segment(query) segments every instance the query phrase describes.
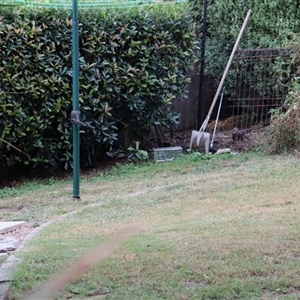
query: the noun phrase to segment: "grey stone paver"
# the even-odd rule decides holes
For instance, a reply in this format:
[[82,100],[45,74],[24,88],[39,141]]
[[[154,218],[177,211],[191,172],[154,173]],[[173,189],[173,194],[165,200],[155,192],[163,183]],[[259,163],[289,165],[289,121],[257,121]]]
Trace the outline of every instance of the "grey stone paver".
[[[21,261],[21,259],[12,254],[10,255],[9,255],[7,259],[2,265],[0,268],[0,300],[4,300],[6,297],[7,292],[9,288],[10,281],[12,280],[11,275],[13,271]],[[33,229],[25,238],[19,246],[18,244],[16,250],[15,248],[15,253],[25,247],[26,242],[36,236],[39,232],[40,231],[51,223],[52,222],[48,222],[38,227]],[[6,223],[6,225],[9,225],[8,223],[16,223],[14,224],[10,224],[10,228],[7,232],[11,231],[18,228],[19,227],[25,222],[0,222],[0,224],[2,223]],[[4,226],[4,224],[2,224],[2,229]],[[18,227],[13,227],[17,225]]]
[[[0,257],[6,256],[9,258],[5,261],[0,268],[0,300],[4,300],[6,298],[6,294],[8,290],[11,279],[11,275],[12,271],[17,264],[20,260],[13,255],[8,256],[9,252],[16,250],[18,246],[20,241],[16,238],[7,236],[0,240]],[[9,232],[13,231],[21,227],[25,222],[23,221],[10,221],[12,222],[0,221],[0,234],[5,234]]]
[[8,291],[9,287],[9,283],[7,282],[3,282],[1,283],[0,284],[0,300],[5,300],[7,291]]
[[10,222],[0,221],[0,234],[9,232],[14,230],[22,226],[25,222],[26,221],[12,221]]
[[8,252],[13,251],[16,249],[20,241],[16,238],[8,236],[1,240],[0,241],[0,253]]

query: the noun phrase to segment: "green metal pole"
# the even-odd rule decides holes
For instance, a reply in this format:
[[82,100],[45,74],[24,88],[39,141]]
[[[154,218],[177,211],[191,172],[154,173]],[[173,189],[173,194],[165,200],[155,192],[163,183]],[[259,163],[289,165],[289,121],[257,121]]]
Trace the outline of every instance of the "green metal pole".
[[[73,9],[72,32],[72,48],[73,54],[72,52],[73,74],[73,112],[79,112],[79,50],[78,15],[78,5],[77,0],[73,0]],[[80,145],[79,124],[73,123],[73,199],[80,199],[79,185],[80,185],[79,181],[80,163],[80,157],[79,153]]]

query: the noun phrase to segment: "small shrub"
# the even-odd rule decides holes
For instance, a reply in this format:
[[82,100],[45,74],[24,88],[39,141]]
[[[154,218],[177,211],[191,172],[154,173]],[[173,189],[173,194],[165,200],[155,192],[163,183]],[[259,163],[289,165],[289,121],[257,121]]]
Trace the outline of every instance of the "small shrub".
[[289,93],[286,100],[284,104],[280,109],[272,111],[270,125],[266,132],[264,144],[264,147],[269,154],[278,154],[286,152],[288,153],[292,152],[296,149],[299,149],[300,143],[300,85],[298,82],[295,86],[294,90]]
[[129,160],[136,161],[144,161],[149,159],[149,155],[147,151],[140,149],[140,144],[137,140],[135,143],[135,147],[128,147],[127,150],[129,151],[128,158]]
[[274,154],[284,153],[285,152],[290,153],[299,148],[300,144],[300,72],[300,46],[299,39],[296,39],[288,43],[284,46],[291,52],[291,60],[290,67],[295,75],[290,85],[290,90],[282,107],[270,111],[271,115],[270,127],[268,128],[264,137],[263,146],[267,153]]

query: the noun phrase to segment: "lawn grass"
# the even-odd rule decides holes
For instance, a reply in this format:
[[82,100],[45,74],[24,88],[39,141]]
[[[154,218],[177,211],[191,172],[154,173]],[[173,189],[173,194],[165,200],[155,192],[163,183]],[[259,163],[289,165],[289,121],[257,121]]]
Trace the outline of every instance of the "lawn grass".
[[[9,299],[22,299],[51,276],[60,272],[85,253],[103,243],[114,233],[133,225],[138,226],[140,231],[129,237],[105,259],[100,261],[91,269],[58,294],[56,299],[196,299],[300,299],[300,243],[299,202],[300,186],[298,180],[300,173],[299,160],[291,156],[265,156],[259,152],[239,155],[206,156],[197,154],[187,155],[170,163],[136,165],[132,164],[116,166],[109,175],[83,179],[81,183],[82,201],[72,201],[70,182],[53,182],[47,185],[32,183],[16,189],[14,196],[8,192],[0,194],[0,201],[2,218],[25,219],[38,225],[48,221],[53,221],[18,254],[23,259],[14,274]],[[18,210],[12,210],[16,205],[23,206]]]

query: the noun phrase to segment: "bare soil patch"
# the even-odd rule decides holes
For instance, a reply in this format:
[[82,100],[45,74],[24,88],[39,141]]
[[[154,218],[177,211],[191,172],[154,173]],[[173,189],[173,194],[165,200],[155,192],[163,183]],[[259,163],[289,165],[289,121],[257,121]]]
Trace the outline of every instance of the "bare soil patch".
[[[224,120],[219,120],[213,145],[219,149],[230,148],[233,152],[241,153],[249,151],[256,147],[259,138],[265,130],[266,128],[265,124],[255,125],[249,128],[243,130],[245,134],[242,140],[234,140],[232,135],[233,131],[236,126],[236,121],[234,117],[231,117]],[[192,128],[181,131],[173,132],[173,137],[169,138],[165,141],[168,146],[181,146],[184,150],[189,149],[189,145],[192,131],[196,128]],[[158,146],[157,142],[157,138],[153,137],[147,141],[147,150],[151,151],[151,149]],[[205,131],[210,133],[212,138],[215,122],[216,121],[211,121],[208,125]],[[204,149],[200,146],[199,148],[193,149],[196,150],[203,151]]]

